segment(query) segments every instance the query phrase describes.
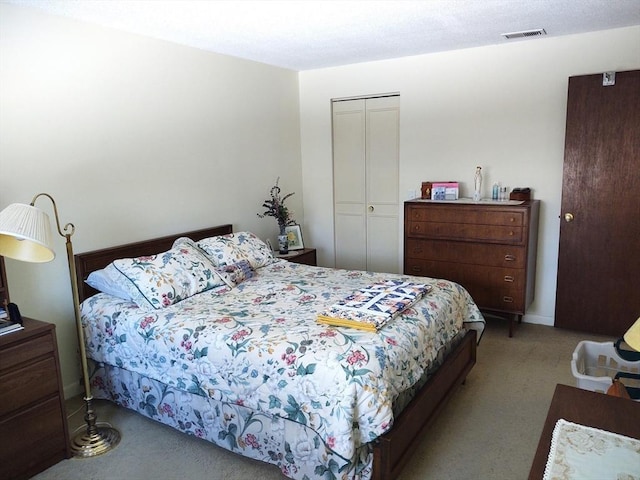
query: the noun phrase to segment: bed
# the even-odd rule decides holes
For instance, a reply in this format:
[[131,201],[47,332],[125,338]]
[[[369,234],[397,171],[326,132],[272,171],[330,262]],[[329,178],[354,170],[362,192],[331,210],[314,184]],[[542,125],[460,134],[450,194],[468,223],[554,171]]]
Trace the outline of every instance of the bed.
[[[484,328],[484,319],[467,292],[460,285],[444,280],[307,266],[274,258],[266,245],[249,232],[232,233],[230,224],[75,255],[87,354],[92,362],[92,395],[112,401],[148,417],[242,455],[277,465],[286,477],[297,479],[394,479],[410,457],[419,438],[475,364],[477,341]],[[429,293],[376,333],[317,324],[316,316],[322,309],[365,285],[388,279],[410,280],[430,285]],[[85,282],[92,272],[115,271],[125,276],[129,296],[99,292]],[[189,278],[166,274],[165,267],[176,261],[188,266]],[[171,291],[161,290],[170,282]]]

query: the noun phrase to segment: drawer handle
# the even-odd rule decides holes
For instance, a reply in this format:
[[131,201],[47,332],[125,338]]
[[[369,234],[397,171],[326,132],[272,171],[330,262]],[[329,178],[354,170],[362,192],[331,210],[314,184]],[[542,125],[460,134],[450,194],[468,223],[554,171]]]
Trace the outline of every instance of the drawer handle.
[[514,232],[512,231],[510,231],[509,234],[509,236],[514,236]]
[[503,302],[508,303],[513,303],[513,297],[508,296],[504,296],[503,298]]
[[513,217],[511,217],[510,220],[511,222],[515,222],[515,218]]
[[515,261],[516,259],[515,255],[508,254],[504,256],[505,261],[510,262]]
[[420,231],[420,225],[414,225],[413,229],[417,232],[418,231]]
[[411,267],[411,270],[414,272],[418,273],[422,271],[421,267],[419,266],[415,266],[415,265]]
[[504,281],[507,282],[514,282],[514,277],[510,275],[505,275],[504,277]]

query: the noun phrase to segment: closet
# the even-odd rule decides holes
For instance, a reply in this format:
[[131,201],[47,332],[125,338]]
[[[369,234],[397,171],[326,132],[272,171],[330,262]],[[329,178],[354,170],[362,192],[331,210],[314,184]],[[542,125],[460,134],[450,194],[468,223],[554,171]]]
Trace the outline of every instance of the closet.
[[371,98],[363,98],[332,101],[332,112],[335,258],[336,268],[341,268],[382,272],[399,273],[399,112],[399,95],[390,95]]

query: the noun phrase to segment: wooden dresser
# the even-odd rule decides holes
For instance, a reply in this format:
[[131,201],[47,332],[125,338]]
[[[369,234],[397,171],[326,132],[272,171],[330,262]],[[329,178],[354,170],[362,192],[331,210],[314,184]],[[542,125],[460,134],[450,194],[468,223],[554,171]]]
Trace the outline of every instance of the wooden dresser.
[[24,317],[24,330],[10,333],[0,336],[0,435],[2,446],[0,450],[0,479],[26,479],[70,456],[68,430],[60,372],[57,345],[54,325]]
[[405,202],[404,274],[448,279],[457,282],[467,289],[481,310],[509,314],[511,319],[509,333],[512,337],[514,318],[521,319],[534,297],[539,209],[539,201],[535,200],[516,205],[489,203],[436,202],[414,200]]

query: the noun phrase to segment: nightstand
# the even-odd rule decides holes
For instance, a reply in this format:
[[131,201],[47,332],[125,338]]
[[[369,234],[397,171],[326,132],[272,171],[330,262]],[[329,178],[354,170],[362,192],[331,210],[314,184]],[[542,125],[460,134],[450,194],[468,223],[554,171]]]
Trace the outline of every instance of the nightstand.
[[26,479],[70,456],[68,428],[64,400],[55,330],[55,325],[28,318],[23,318],[25,329],[0,336],[0,430],[2,434],[2,447],[0,451],[1,479]]
[[274,253],[277,258],[281,258],[294,263],[310,265],[311,266],[317,266],[316,248],[303,248],[305,249],[291,251],[287,254],[282,254],[282,255],[277,252]]

